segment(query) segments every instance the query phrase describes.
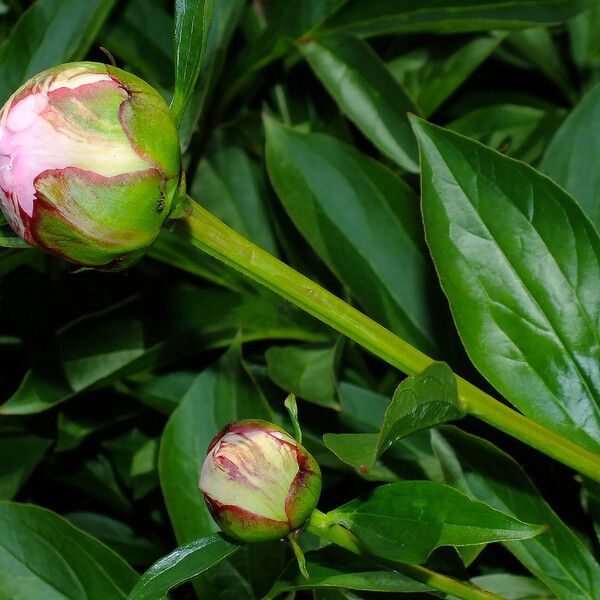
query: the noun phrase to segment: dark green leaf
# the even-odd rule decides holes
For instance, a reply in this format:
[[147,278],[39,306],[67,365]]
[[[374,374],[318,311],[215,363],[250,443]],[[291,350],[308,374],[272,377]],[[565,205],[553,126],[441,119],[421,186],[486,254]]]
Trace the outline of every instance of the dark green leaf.
[[430,350],[435,344],[435,336],[428,305],[434,278],[423,241],[417,201],[411,189],[396,175],[384,166],[331,137],[320,134],[302,134],[268,119],[266,123],[267,139],[267,166],[271,180],[289,216],[317,253],[351,291],[353,295],[369,314],[421,348]]
[[447,127],[452,130],[477,140],[503,153],[526,162],[533,162],[538,160],[546,149],[550,140],[564,119],[566,113],[564,109],[554,108],[549,109],[513,104],[496,104],[491,106],[482,107],[469,112],[449,123]]
[[323,440],[326,446],[344,462],[363,472],[372,469],[380,456],[399,440],[417,431],[429,428],[449,420],[461,418],[464,414],[458,398],[455,376],[445,363],[434,363],[418,376],[405,379],[398,387],[386,411],[379,433],[375,434],[325,434]]
[[172,16],[168,12],[156,3],[145,0],[128,0],[115,21],[110,23],[101,35],[102,44],[114,55],[122,59],[140,76],[152,85],[166,91],[173,84],[173,53],[172,38],[174,25]]
[[457,327],[469,356],[477,368],[505,397],[530,418],[596,452],[600,449],[600,364],[598,360],[600,305],[600,240],[594,228],[573,200],[552,182],[524,164],[505,157],[473,141],[422,121],[415,121],[415,129],[421,142],[423,210],[428,242],[444,289],[449,299]]
[[268,12],[268,20],[266,26],[258,36],[239,56],[232,68],[225,82],[224,102],[228,103],[235,96],[252,83],[258,71],[270,63],[283,55],[292,48],[292,42],[311,34],[328,17],[345,4],[348,0],[286,0],[286,2],[275,2],[265,6]]
[[167,507],[178,542],[183,543],[219,530],[207,511],[202,494],[197,489],[200,470],[210,441],[226,423],[245,418],[262,418],[272,421],[273,416],[264,398],[240,361],[239,349],[233,346],[221,359],[217,365],[201,373],[172,415],[163,433],[159,459],[160,480]]
[[133,566],[151,564],[160,553],[158,547],[147,538],[142,537],[126,524],[103,514],[88,512],[74,512],[66,515],[66,518],[78,528],[97,538],[124,558]]
[[330,546],[322,550],[306,553],[306,564],[310,579],[306,579],[299,574],[297,566],[293,561],[280,576],[270,591],[262,600],[271,600],[285,592],[304,590],[313,590],[321,588],[340,588],[376,592],[401,593],[430,591],[429,587],[392,570],[385,570],[369,559],[355,556],[346,551],[334,546]]
[[101,543],[74,527],[67,521],[54,513],[40,507],[4,502],[0,502],[0,597],[8,599],[47,600],[90,600],[125,599],[138,578],[137,574],[118,556]]
[[214,0],[175,0],[175,87],[172,108],[177,121],[180,122],[191,98],[199,75],[203,65],[214,7]]
[[[170,418],[162,437],[159,459],[160,480],[166,505],[177,540],[182,543],[216,532],[218,528],[210,516],[198,487],[199,474],[210,441],[226,423],[246,418],[261,418],[272,421],[273,416],[264,398],[240,361],[239,347],[233,346],[221,359],[218,364],[201,373]],[[219,581],[223,577],[238,581],[243,590],[238,590],[235,597],[241,600],[254,597],[248,584],[231,564],[225,563],[197,583],[197,589],[208,597],[217,598],[231,586],[224,587]]]
[[[119,378],[170,362],[189,353],[228,345],[240,329],[244,340],[284,338],[292,339],[297,336],[304,341],[320,341],[325,336],[308,332],[312,328],[315,333],[320,326],[300,313],[272,303],[272,298],[246,296],[219,290],[173,289],[162,297],[156,293],[151,303],[139,298],[119,305],[98,315],[91,315],[75,321],[57,334],[53,347],[44,351],[33,369],[27,373],[20,387],[0,409],[2,414],[29,414],[46,410],[90,388],[98,389],[111,383]],[[304,322],[309,329],[304,329],[300,322]]]
[[241,546],[228,541],[218,533],[200,539],[178,548],[168,555],[162,558],[146,571],[129,595],[127,600],[160,600],[170,589],[190,580],[235,553]]
[[222,221],[273,255],[277,255],[277,248],[265,202],[265,187],[257,164],[253,162],[242,149],[232,146],[222,146],[205,155],[198,165],[198,172],[191,189],[191,195],[202,199],[202,205]]
[[252,290],[251,286],[247,280],[234,271],[191,244],[186,238],[167,228],[163,228],[154,244],[150,247],[147,256],[164,263],[207,280],[218,285],[237,292],[247,292]]
[[32,435],[16,433],[6,433],[2,432],[0,436],[0,499],[5,500],[12,499],[40,461],[51,444],[51,440]]
[[514,48],[529,63],[543,73],[561,89],[568,100],[574,101],[576,96],[572,86],[568,70],[560,51],[548,30],[540,28],[532,28],[511,33],[507,39],[507,43]]
[[269,374],[274,383],[288,392],[293,393],[300,398],[327,408],[338,409],[336,382],[337,384],[336,369],[338,346],[315,347],[297,346],[288,346],[284,347],[271,347],[265,353]]
[[477,544],[530,538],[544,531],[544,526],[528,524],[492,508],[482,502],[473,501],[467,496],[448,486],[429,481],[404,481],[377,487],[364,498],[359,498],[329,513],[329,519],[349,529],[369,552],[385,559],[416,564],[425,562],[434,549],[444,546],[468,546]]
[[597,167],[600,156],[600,145],[594,131],[600,124],[600,83],[588,91],[577,106],[568,116],[548,146],[541,165],[541,169],[575,198],[598,229],[600,229],[600,172]]
[[174,371],[164,375],[160,375],[148,380],[140,382],[128,382],[128,391],[143,403],[167,415],[171,414],[185,396],[197,377],[196,373],[188,371]]
[[559,23],[577,14],[590,5],[589,0],[515,0],[508,2],[504,0],[470,0],[466,1],[452,0],[406,0],[399,2],[392,0],[372,0],[367,3],[362,0],[355,0],[328,22],[330,28],[342,28],[364,36],[369,36],[414,31],[423,31],[449,33],[503,29],[515,29]]
[[505,35],[497,34],[479,37],[466,41],[460,38],[456,41],[445,38],[436,44],[431,42],[427,45],[400,56],[388,63],[387,66],[393,75],[407,90],[424,116],[434,113],[492,53],[503,40]]
[[106,506],[125,515],[130,515],[132,511],[131,503],[124,493],[116,477],[115,472],[109,460],[103,454],[89,459],[75,469],[61,476],[60,480],[72,488],[100,502]]
[[486,503],[496,509],[528,522],[548,523],[549,528],[544,533],[530,540],[509,542],[506,546],[531,572],[549,587],[560,600],[598,600],[600,590],[600,567],[586,547],[558,517],[540,495],[521,468],[514,460],[487,441],[465,433],[454,427],[445,426],[432,435],[432,446],[442,464],[447,482],[475,498]]
[[11,32],[10,36],[0,48],[0,103],[3,104],[10,94],[16,90],[25,80],[45,69],[58,64],[83,58],[93,42],[97,33],[117,0],[88,0],[84,3],[79,0],[37,0],[21,17]]
[[341,33],[316,37],[299,44],[299,48],[317,76],[342,110],[380,151],[405,169],[412,172],[418,171],[417,147],[407,119],[407,112],[418,112],[417,107],[372,49],[366,43],[351,35]]

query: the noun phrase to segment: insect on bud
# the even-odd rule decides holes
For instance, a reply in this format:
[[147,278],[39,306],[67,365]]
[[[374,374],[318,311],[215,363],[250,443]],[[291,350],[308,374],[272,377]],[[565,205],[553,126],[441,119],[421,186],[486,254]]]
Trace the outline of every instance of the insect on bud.
[[321,491],[321,474],[317,462],[302,446],[280,427],[262,420],[245,420],[226,426],[211,442],[201,472],[199,485],[212,516],[223,531],[232,538],[244,542],[260,542],[281,538],[298,528],[308,519],[315,508]]
[[178,133],[168,107],[158,92],[140,79],[115,67],[98,63],[82,62],[62,65],[43,72],[29,80],[10,97],[0,112],[0,200],[3,213],[14,231],[28,243],[79,264],[107,268],[120,268],[135,261],[156,238],[174,203],[181,171]]

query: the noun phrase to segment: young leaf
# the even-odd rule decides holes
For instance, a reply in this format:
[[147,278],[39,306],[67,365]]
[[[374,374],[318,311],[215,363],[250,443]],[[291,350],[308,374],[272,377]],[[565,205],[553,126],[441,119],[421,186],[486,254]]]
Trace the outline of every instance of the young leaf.
[[179,123],[193,93],[195,85],[203,64],[214,6],[214,0],[175,0],[175,87],[172,108],[177,121]]
[[152,565],[142,576],[126,600],[161,600],[169,590],[197,576],[237,552],[241,546],[226,540],[221,534],[214,534],[197,540],[178,548]]
[[380,151],[409,172],[418,172],[417,146],[407,119],[407,112],[418,112],[417,107],[368,44],[349,34],[337,33],[312,38],[298,45],[300,50],[321,82],[336,101],[341,109]]
[[434,363],[418,376],[405,379],[398,387],[385,413],[384,419],[378,434],[325,434],[323,438],[324,444],[344,462],[363,472],[371,470],[380,456],[400,439],[420,430],[426,429],[449,420],[461,418],[464,414],[464,410],[459,403],[455,376],[445,363]]
[[570,196],[548,179],[526,165],[503,156],[473,141],[422,121],[415,120],[414,127],[420,141],[422,157],[422,204],[427,237],[443,288],[449,299],[455,322],[469,356],[477,368],[503,396],[529,417],[593,451],[600,451],[600,364],[598,360],[600,305],[600,240],[593,226]]
[[349,529],[369,552],[376,556],[391,560],[415,564],[424,563],[434,549],[444,546],[467,546],[485,543],[525,539],[544,532],[545,526],[525,523],[511,516],[498,511],[483,503],[471,500],[464,494],[448,486],[429,481],[403,481],[377,487],[370,493],[328,513],[332,521]]
[[0,598],[26,598],[30,600],[85,600],[93,598],[125,599],[139,577],[121,558],[100,542],[79,530],[57,514],[39,507],[0,501]]
[[296,346],[274,347],[269,348],[265,354],[269,375],[275,384],[288,392],[293,393],[300,398],[318,405],[334,409],[339,409],[336,386],[337,379],[335,371],[339,346],[335,346],[317,347]]
[[352,294],[370,315],[424,350],[435,348],[435,333],[429,306],[434,277],[423,240],[417,200],[412,190],[394,173],[382,165],[332,137],[319,134],[303,134],[266,119],[267,143],[266,147],[267,165],[271,181],[290,218],[320,257],[350,290]]
[[401,32],[420,31],[447,33],[504,29],[515,29],[559,23],[579,13],[590,5],[590,0],[516,0],[509,2],[502,0],[474,0],[467,2],[456,0],[406,0],[399,2],[392,0],[372,0],[368,2],[354,1],[327,22],[328,27],[334,29],[342,28],[363,36],[382,35]]
[[0,104],[4,104],[7,98],[28,78],[49,67],[72,60],[81,60],[85,55],[92,44],[97,33],[115,4],[116,0],[88,0],[84,3],[79,0],[37,0],[21,17],[0,49]]
[[468,434],[455,427],[444,426],[432,433],[432,446],[442,466],[446,482],[496,509],[528,522],[548,523],[548,530],[533,539],[506,543],[506,547],[524,566],[549,587],[560,600],[597,600],[600,587],[600,567],[586,546],[559,518],[541,496],[520,466],[509,456],[485,440]]
[[335,588],[341,588],[371,592],[404,593],[415,593],[432,591],[429,587],[393,570],[386,570],[373,561],[363,557],[358,557],[332,545],[321,550],[311,552],[306,554],[306,566],[310,576],[308,580],[300,575],[296,563],[292,562],[280,576],[263,600],[271,600],[286,592]]
[[547,148],[540,167],[542,171],[548,175],[572,195],[600,231],[600,172],[597,167],[600,157],[600,145],[594,133],[600,125],[600,84],[597,84],[584,95],[581,101],[565,120]]

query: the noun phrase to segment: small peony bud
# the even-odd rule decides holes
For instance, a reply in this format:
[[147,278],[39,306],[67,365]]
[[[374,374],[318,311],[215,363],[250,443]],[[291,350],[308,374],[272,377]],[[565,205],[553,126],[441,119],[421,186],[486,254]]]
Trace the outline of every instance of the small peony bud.
[[262,420],[245,420],[226,426],[212,441],[202,468],[199,485],[212,516],[223,531],[232,538],[244,542],[259,542],[277,539],[285,536],[302,525],[310,516],[316,506],[321,490],[321,474],[317,462],[304,448],[280,427]]
[[83,265],[111,268],[124,266],[136,260],[156,238],[173,205],[181,170],[178,134],[168,107],[160,95],[141,79],[112,66],[88,61],[63,65],[47,70],[32,78],[12,95],[0,112],[0,200],[3,213],[14,231],[30,244]]

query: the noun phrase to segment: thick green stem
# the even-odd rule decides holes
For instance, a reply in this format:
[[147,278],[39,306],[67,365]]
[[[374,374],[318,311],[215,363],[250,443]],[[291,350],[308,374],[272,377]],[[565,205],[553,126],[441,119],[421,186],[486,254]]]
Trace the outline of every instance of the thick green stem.
[[[411,565],[395,561],[376,559],[394,570],[415,580],[423,583],[436,590],[453,595],[464,600],[501,600],[499,596],[454,579],[418,565]],[[338,524],[331,523],[327,515],[316,509],[306,525],[306,530],[323,539],[346,549],[353,553],[366,556],[371,556],[362,549],[359,542],[350,531]]]
[[[302,309],[353,340],[385,361],[409,375],[417,375],[432,363],[432,359],[376,322],[254,244],[227,226],[192,200],[192,212],[190,216],[180,221],[177,226],[187,234],[194,245],[280,295]],[[587,476],[596,481],[600,481],[600,457],[518,413],[457,375],[459,397],[466,411],[471,414]]]

